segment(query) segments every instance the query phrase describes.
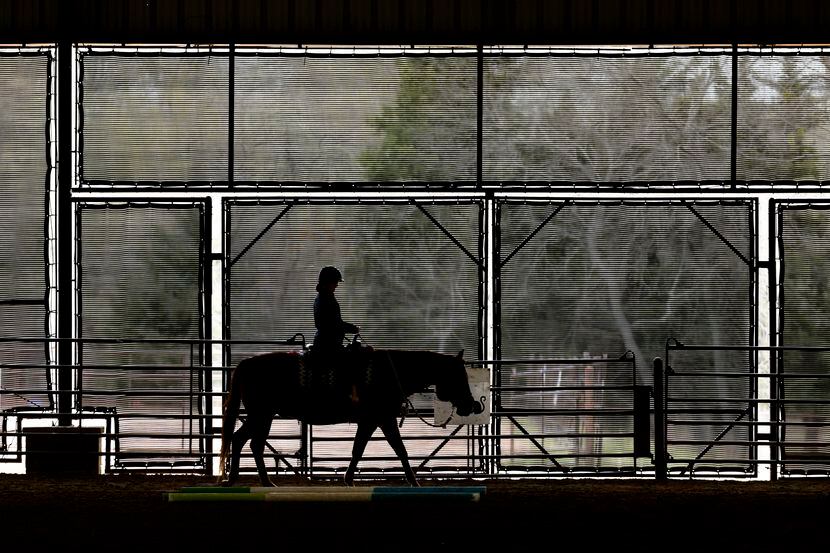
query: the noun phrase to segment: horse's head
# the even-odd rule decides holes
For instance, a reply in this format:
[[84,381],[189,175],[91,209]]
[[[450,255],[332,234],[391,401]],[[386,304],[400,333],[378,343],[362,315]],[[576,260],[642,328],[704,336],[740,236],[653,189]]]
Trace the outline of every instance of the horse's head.
[[449,357],[449,363],[441,372],[441,377],[436,384],[436,395],[439,400],[451,402],[456,408],[457,412],[460,416],[483,413],[484,409],[482,402],[473,398],[468,381],[466,368],[464,363],[462,350],[458,355]]

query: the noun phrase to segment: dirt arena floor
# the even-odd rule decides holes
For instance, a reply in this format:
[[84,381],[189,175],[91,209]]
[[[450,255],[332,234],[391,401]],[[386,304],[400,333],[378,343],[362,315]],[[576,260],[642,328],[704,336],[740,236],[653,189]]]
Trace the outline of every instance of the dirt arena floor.
[[[740,482],[624,480],[517,480],[423,481],[424,486],[459,485],[486,486],[486,492],[478,502],[462,502],[438,499],[404,499],[381,502],[167,502],[165,493],[187,486],[214,485],[216,481],[196,476],[105,476],[86,478],[0,475],[0,550],[5,551],[135,551],[278,551],[300,547],[320,551],[458,552],[591,551],[826,551],[830,540],[830,479],[769,482]],[[277,485],[338,486],[337,482],[294,477],[276,477]],[[358,486],[401,486],[403,481],[359,481]],[[257,481],[245,479],[241,484],[255,486]]]

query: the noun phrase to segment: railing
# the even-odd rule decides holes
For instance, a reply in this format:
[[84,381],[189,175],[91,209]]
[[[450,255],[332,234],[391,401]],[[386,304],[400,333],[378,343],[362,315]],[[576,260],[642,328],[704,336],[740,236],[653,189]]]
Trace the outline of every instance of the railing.
[[761,471],[767,471],[769,479],[811,475],[830,476],[830,347],[784,346],[733,346],[687,345],[669,340],[666,349],[665,368],[661,358],[654,359],[655,419],[659,421],[655,430],[656,477],[681,476],[767,478]]
[[[651,462],[651,387],[636,385],[636,360],[630,352],[618,357],[589,357],[570,359],[501,360],[480,362],[498,367],[492,390],[494,408],[489,439],[491,451],[491,474],[534,476],[641,476],[649,473]],[[641,464],[644,457],[649,458],[646,465]]]
[[[56,365],[48,355],[43,363],[0,362],[0,470],[21,471],[54,452],[50,449],[69,433],[93,439],[94,470],[106,473],[125,471],[180,472],[214,475],[218,469],[222,398],[231,365],[227,360],[283,348],[305,348],[304,336],[281,341],[129,339],[72,339],[74,365]],[[591,476],[648,476],[651,470],[650,417],[651,386],[637,386],[635,360],[629,353],[617,358],[602,358],[468,361],[471,367],[492,369],[493,379],[487,386],[489,423],[437,425],[432,394],[415,395],[400,428],[418,476],[428,478]],[[267,446],[278,471],[325,477],[343,474],[349,460],[355,425],[313,426],[275,418]],[[357,476],[368,478],[402,474],[396,457],[380,435],[372,437]],[[41,343],[47,351],[61,339],[0,338],[0,350],[9,358],[16,345]],[[28,397],[52,398],[58,394],[68,394],[71,408],[62,412],[57,401],[34,404]],[[71,371],[72,390],[57,390],[56,371]],[[243,455],[242,472],[254,472],[253,460],[246,448]],[[58,423],[68,418],[70,426]]]

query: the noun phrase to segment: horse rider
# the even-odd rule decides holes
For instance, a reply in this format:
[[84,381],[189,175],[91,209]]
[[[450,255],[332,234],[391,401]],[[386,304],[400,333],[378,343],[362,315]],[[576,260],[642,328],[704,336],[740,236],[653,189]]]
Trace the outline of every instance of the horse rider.
[[356,365],[358,360],[352,358],[357,356],[347,351],[343,344],[346,333],[359,333],[359,326],[347,322],[342,319],[340,306],[335,296],[335,290],[343,280],[341,272],[335,266],[325,266],[320,271],[316,288],[318,293],[314,302],[314,319],[317,330],[313,341],[312,352],[318,366],[329,368],[337,364],[346,364],[351,383],[351,401],[354,405],[358,400],[356,381]]

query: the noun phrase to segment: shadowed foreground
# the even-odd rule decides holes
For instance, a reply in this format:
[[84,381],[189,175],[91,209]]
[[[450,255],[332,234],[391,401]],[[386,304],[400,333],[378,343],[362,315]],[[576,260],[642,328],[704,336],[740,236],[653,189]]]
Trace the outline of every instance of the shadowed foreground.
[[[215,481],[197,476],[103,476],[96,478],[47,478],[38,476],[0,475],[0,542],[5,550],[66,545],[66,551],[160,551],[211,550],[232,545],[269,551],[288,546],[326,546],[338,551],[442,551],[512,551],[518,546],[547,551],[631,550],[636,551],[813,551],[822,549],[830,532],[830,480],[804,480],[769,483],[737,482],[546,480],[423,481],[423,486],[487,486],[486,494],[477,502],[444,501],[439,498],[377,502],[170,503],[164,494],[187,486],[212,485]],[[282,477],[274,479],[278,485],[332,486],[333,481]],[[363,486],[405,485],[400,480],[361,482]],[[239,484],[257,486],[256,478],[246,478]]]

